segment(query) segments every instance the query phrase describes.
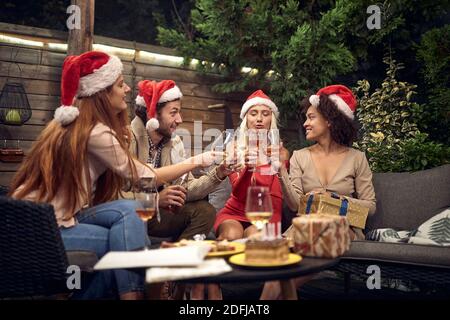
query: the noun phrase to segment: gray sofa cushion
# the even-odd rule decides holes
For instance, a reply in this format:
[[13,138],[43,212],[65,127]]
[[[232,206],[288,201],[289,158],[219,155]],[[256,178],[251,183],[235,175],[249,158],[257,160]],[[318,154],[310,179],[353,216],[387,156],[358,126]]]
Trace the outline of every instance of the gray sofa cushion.
[[424,222],[450,205],[450,165],[445,165],[435,168],[412,173],[378,173],[373,175],[373,180],[377,201],[377,206],[376,213],[368,219],[366,230],[370,230],[378,228],[392,228],[398,230],[413,230],[417,228]]
[[445,247],[420,245],[401,243],[388,243],[369,241],[353,241],[350,250],[344,255],[343,259],[360,260],[367,260],[389,262],[400,263],[412,265],[417,265],[439,267],[444,267],[448,268],[450,265],[450,249]]

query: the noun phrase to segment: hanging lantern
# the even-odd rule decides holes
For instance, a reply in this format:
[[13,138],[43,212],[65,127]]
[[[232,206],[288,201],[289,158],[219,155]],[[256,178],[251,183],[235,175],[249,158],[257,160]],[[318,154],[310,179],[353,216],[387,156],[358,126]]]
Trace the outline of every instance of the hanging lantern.
[[[14,126],[20,126],[22,125],[31,118],[32,113],[26,93],[22,84],[18,83],[10,83],[6,82],[0,95],[0,124]],[[5,138],[3,147],[0,147],[0,161],[5,162],[21,162],[24,156],[24,152],[19,145],[19,138],[17,141],[17,147],[13,148],[7,147]]]
[[18,83],[6,83],[0,95],[0,122],[1,124],[18,126],[22,125],[31,118],[32,113],[28,99],[26,93],[22,84]]

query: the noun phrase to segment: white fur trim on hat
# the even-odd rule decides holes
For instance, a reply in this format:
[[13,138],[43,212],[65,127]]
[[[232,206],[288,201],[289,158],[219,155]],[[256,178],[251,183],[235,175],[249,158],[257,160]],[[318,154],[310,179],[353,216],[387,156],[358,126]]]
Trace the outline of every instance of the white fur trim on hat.
[[242,119],[244,119],[245,115],[249,109],[253,106],[258,105],[264,105],[270,108],[277,118],[278,118],[278,109],[274,102],[268,99],[263,98],[259,97],[254,97],[254,98],[247,100],[243,105],[241,110],[240,117]]
[[335,103],[340,111],[346,116],[352,120],[354,119],[354,115],[353,112],[347,104],[342,98],[335,94],[332,94],[327,97]]
[[318,107],[320,102],[320,96],[316,95],[311,95],[309,98],[309,102],[310,102],[312,106]]
[[146,105],[145,101],[143,97],[139,95],[138,94],[135,100],[136,105],[146,107]]
[[147,121],[146,126],[147,131],[154,131],[159,128],[159,122],[156,118],[152,118]]
[[109,61],[98,69],[94,70],[93,73],[80,78],[78,91],[77,92],[77,97],[86,97],[91,96],[96,93],[112,85],[117,79],[122,72],[123,68],[123,64],[118,57],[110,55]]
[[67,125],[74,121],[78,116],[79,114],[79,110],[77,107],[71,106],[66,106],[62,105],[56,109],[54,115],[54,119],[58,122],[63,126]]
[[176,100],[182,98],[182,93],[178,86],[174,86],[174,87],[168,90],[163,93],[158,101],[158,103],[162,103]]

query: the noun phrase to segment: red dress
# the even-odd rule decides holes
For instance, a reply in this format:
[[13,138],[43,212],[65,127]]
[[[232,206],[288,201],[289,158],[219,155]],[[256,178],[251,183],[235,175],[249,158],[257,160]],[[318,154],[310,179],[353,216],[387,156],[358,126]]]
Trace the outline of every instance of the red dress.
[[[214,226],[214,230],[216,231],[221,223],[225,220],[229,219],[246,222],[249,222],[245,215],[245,207],[248,187],[251,185],[252,175],[253,173],[256,182],[255,186],[266,186],[270,189],[273,209],[273,215],[270,222],[281,222],[282,206],[282,191],[280,182],[276,174],[272,175],[262,174],[258,171],[252,172],[246,167],[238,173],[233,173],[229,175],[229,177],[232,187],[232,192],[223,209],[217,214]],[[265,167],[270,167],[270,164],[259,166],[258,169],[261,169]]]

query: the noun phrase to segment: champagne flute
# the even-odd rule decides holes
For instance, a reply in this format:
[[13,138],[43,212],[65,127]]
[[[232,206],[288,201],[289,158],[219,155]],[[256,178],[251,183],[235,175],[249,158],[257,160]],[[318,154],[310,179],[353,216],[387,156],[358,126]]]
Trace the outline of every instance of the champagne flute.
[[250,186],[247,191],[246,206],[245,212],[248,220],[260,231],[263,229],[264,225],[269,222],[273,214],[273,210],[270,191],[268,187],[258,186]]
[[[254,153],[258,153],[260,135],[258,130],[256,129],[250,129],[245,133],[247,134],[246,139],[247,143],[246,144],[246,151],[248,151],[249,156],[250,154],[254,155]],[[248,170],[252,172],[258,171],[256,170],[256,165],[258,161],[256,159],[256,163],[251,162],[251,164],[249,161],[249,164],[255,165],[254,167],[250,167]]]
[[[272,174],[277,171],[277,168],[280,160],[279,157],[279,149],[281,141],[280,140],[279,130],[277,129],[270,129],[267,136],[268,142],[267,150],[266,154],[268,158],[268,161],[271,165],[271,170],[268,171],[268,174]],[[278,149],[278,153],[276,154],[276,158],[274,158],[274,154],[272,153],[273,147],[279,148]]]
[[270,129],[268,132],[268,138],[269,146],[278,146],[280,145],[280,141],[279,130],[277,129]]
[[[145,231],[147,234],[148,226],[148,221],[154,217],[156,211],[157,201],[157,194],[155,191],[154,182],[154,178],[141,178],[138,182],[138,186],[139,190],[135,193],[136,199],[141,205],[142,207],[136,208],[136,212],[145,225]],[[148,250],[146,246],[143,250]]]
[[[211,151],[224,152],[225,159],[229,159],[229,156],[234,154],[235,151],[230,149],[230,148],[235,146],[236,145],[235,141],[239,131],[237,130],[228,129],[221,132],[221,133],[214,141],[211,145]],[[232,169],[234,163],[232,163],[228,164],[228,170],[233,170],[233,167]]]
[[228,144],[233,141],[233,137],[234,135],[233,130],[225,130],[221,132],[221,133],[213,142],[211,145],[211,151],[225,152]]
[[[256,184],[256,179],[254,175],[256,173],[264,174],[266,169],[261,169],[260,166],[266,164],[269,160],[267,157],[268,138],[268,134],[267,130],[263,129],[249,129],[247,132],[247,146],[248,154],[253,156],[251,161],[255,162],[249,162],[250,167],[248,170],[253,173],[251,181],[252,181],[252,186]],[[256,159],[253,157],[256,156]]]

